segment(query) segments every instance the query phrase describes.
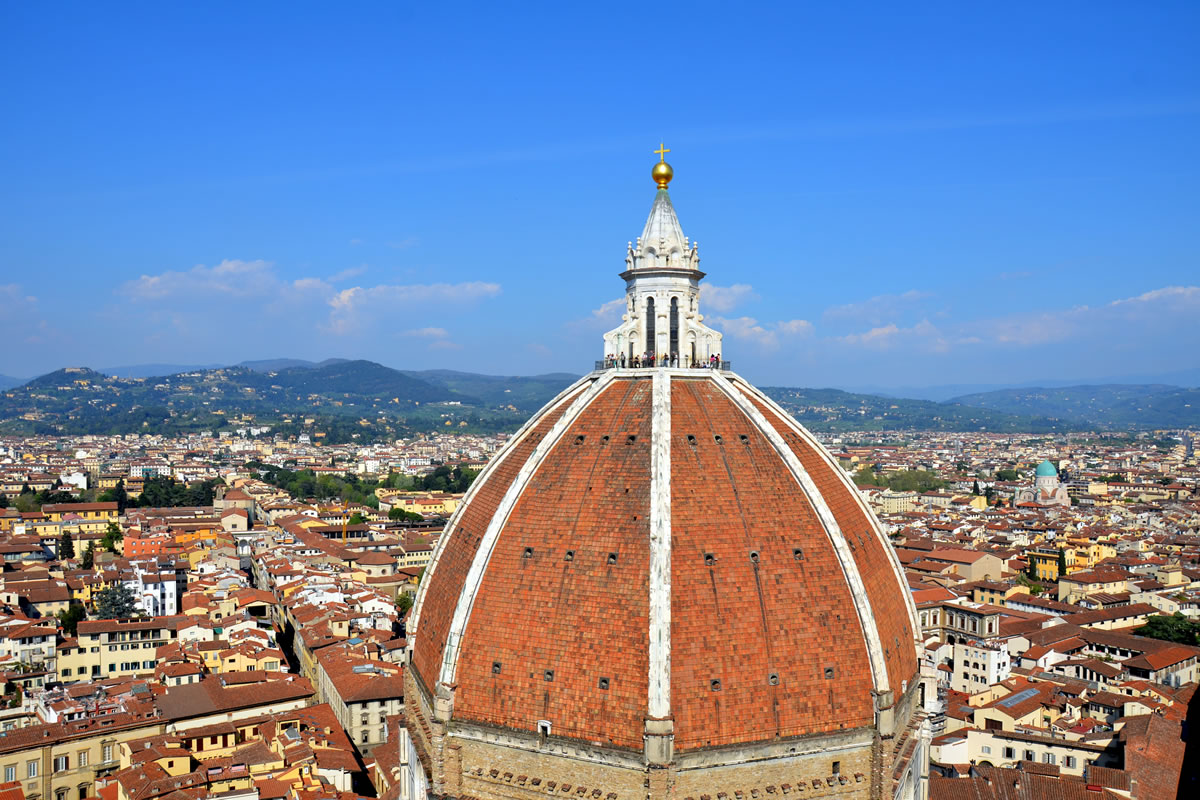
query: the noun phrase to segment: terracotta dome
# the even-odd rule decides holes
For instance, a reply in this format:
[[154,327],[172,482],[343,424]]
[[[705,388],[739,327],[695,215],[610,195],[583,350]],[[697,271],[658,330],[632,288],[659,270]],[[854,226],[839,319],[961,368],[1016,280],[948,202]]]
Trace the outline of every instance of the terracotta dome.
[[[645,278],[635,268],[626,273],[630,308],[622,328],[606,336],[607,359],[537,413],[491,460],[440,538],[410,618],[404,747],[422,766],[438,796],[514,797],[549,780],[566,781],[563,791],[615,798],[686,796],[687,791],[740,791],[807,781],[859,782],[838,797],[915,797],[927,736],[908,737],[922,704],[915,609],[899,562],[880,526],[835,460],[803,427],[709,352],[651,367],[633,367],[610,354],[625,343],[695,330],[703,343],[712,334],[695,311],[698,254]],[[643,292],[659,292],[658,308],[691,315],[656,332],[639,318]],[[514,776],[540,781],[518,791]]]

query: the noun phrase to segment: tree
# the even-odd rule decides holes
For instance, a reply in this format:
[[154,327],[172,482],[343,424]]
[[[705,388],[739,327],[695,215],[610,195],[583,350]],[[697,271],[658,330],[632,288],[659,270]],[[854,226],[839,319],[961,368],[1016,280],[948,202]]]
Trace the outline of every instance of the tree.
[[128,506],[129,500],[123,480],[119,480],[114,488],[107,490],[98,497],[98,501],[103,502],[116,502],[118,506],[118,513],[123,514]]
[[103,619],[115,619],[132,617],[138,611],[133,593],[125,583],[119,582],[114,585],[97,593],[95,597],[95,605],[98,618]]
[[991,504],[995,496],[995,491],[993,487],[989,485],[985,490],[984,494],[988,503]]
[[886,484],[892,491],[903,492],[913,491],[918,492],[924,492],[946,488],[946,482],[938,478],[935,473],[924,470],[905,470],[893,474],[887,477]]
[[348,521],[348,525],[358,525],[365,524],[366,520],[361,513],[356,511],[350,517]]
[[123,539],[123,534],[118,524],[114,522],[109,522],[102,540],[102,546],[109,552],[116,553],[116,543]]
[[854,474],[852,479],[856,485],[860,486],[867,485],[875,485],[876,481],[876,476],[869,466],[863,466]]
[[1036,576],[1030,572],[1029,574],[1023,573],[1018,575],[1017,580],[1018,584],[1028,589],[1031,595],[1039,595],[1044,589],[1043,585],[1034,580]]
[[980,496],[981,492],[980,486],[978,480],[973,481],[972,494],[974,496]]
[[1015,481],[1019,479],[1021,474],[1015,469],[1002,469],[997,471],[995,475],[996,479],[1002,481]]
[[74,558],[75,554],[75,550],[72,538],[69,531],[64,531],[59,541],[58,556],[59,560]]
[[461,493],[465,492],[478,474],[478,470],[473,470],[460,465],[452,467],[444,465],[438,467],[431,473],[415,481],[415,486],[426,491]]
[[1200,644],[1200,624],[1191,621],[1180,612],[1176,612],[1173,616],[1154,616],[1147,619],[1147,624],[1135,630],[1135,634],[1152,638],[1193,646]]
[[424,519],[420,514],[408,511],[398,506],[393,506],[388,513],[389,520],[394,521],[407,521],[420,522]]
[[1058,555],[1058,574],[1060,578],[1065,578],[1068,573],[1066,554],[1064,548],[1059,548]]
[[77,603],[71,603],[68,608],[57,615],[64,632],[70,636],[77,636],[77,624],[86,618],[86,612],[82,605]]
[[0,493],[0,509],[7,509],[9,506],[7,495]]
[[89,542],[84,552],[81,565],[83,569],[92,569],[94,565],[94,558],[95,542]]
[[413,599],[410,594],[402,592],[398,598],[396,605],[401,617],[405,617],[413,605]]

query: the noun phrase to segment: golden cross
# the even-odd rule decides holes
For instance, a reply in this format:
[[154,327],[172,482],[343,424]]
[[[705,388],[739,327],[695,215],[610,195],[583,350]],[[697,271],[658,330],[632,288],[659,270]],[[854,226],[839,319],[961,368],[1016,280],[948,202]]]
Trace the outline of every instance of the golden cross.
[[665,148],[665,144],[660,142],[660,148],[652,152],[660,155],[660,162],[665,163],[665,153],[670,152],[670,149]]

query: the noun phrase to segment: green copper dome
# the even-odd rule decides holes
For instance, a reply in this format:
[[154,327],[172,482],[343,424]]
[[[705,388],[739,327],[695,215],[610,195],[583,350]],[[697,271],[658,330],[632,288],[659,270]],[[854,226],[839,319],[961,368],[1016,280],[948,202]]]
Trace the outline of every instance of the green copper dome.
[[1054,477],[1058,474],[1055,466],[1049,460],[1045,460],[1036,468],[1036,477]]

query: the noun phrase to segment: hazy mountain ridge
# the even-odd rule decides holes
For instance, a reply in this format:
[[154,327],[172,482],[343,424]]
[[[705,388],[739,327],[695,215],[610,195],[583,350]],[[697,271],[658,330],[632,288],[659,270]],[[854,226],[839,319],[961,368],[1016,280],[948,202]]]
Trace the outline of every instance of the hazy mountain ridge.
[[812,389],[781,387],[763,387],[763,391],[782,406],[802,424],[814,430],[831,431],[904,429],[950,431],[1041,432],[1057,432],[1080,429],[1070,421],[1026,414],[1014,414],[986,408],[976,408],[965,405],[852,393],[836,389]]
[[1108,384],[1061,387],[1039,387],[1001,390],[959,396],[948,402],[1017,415],[1038,413],[1053,417],[1071,420],[1088,427],[1105,429],[1139,427],[1200,427],[1200,389],[1158,384]]
[[[436,430],[511,431],[578,377],[564,373],[529,376],[492,376],[448,370],[404,371],[364,360],[330,359],[317,363],[294,359],[271,359],[212,369],[194,369],[170,375],[133,378],[116,377],[86,368],[64,368],[0,393],[0,432],[54,434],[176,433],[227,429],[233,425],[264,424],[284,434],[321,429],[330,441],[392,437]],[[803,424],[817,431],[881,430],[886,429],[1055,433],[1065,431],[1200,427],[1200,390],[1159,384],[1010,389],[964,395],[946,403],[826,389],[767,386],[764,390]]]

